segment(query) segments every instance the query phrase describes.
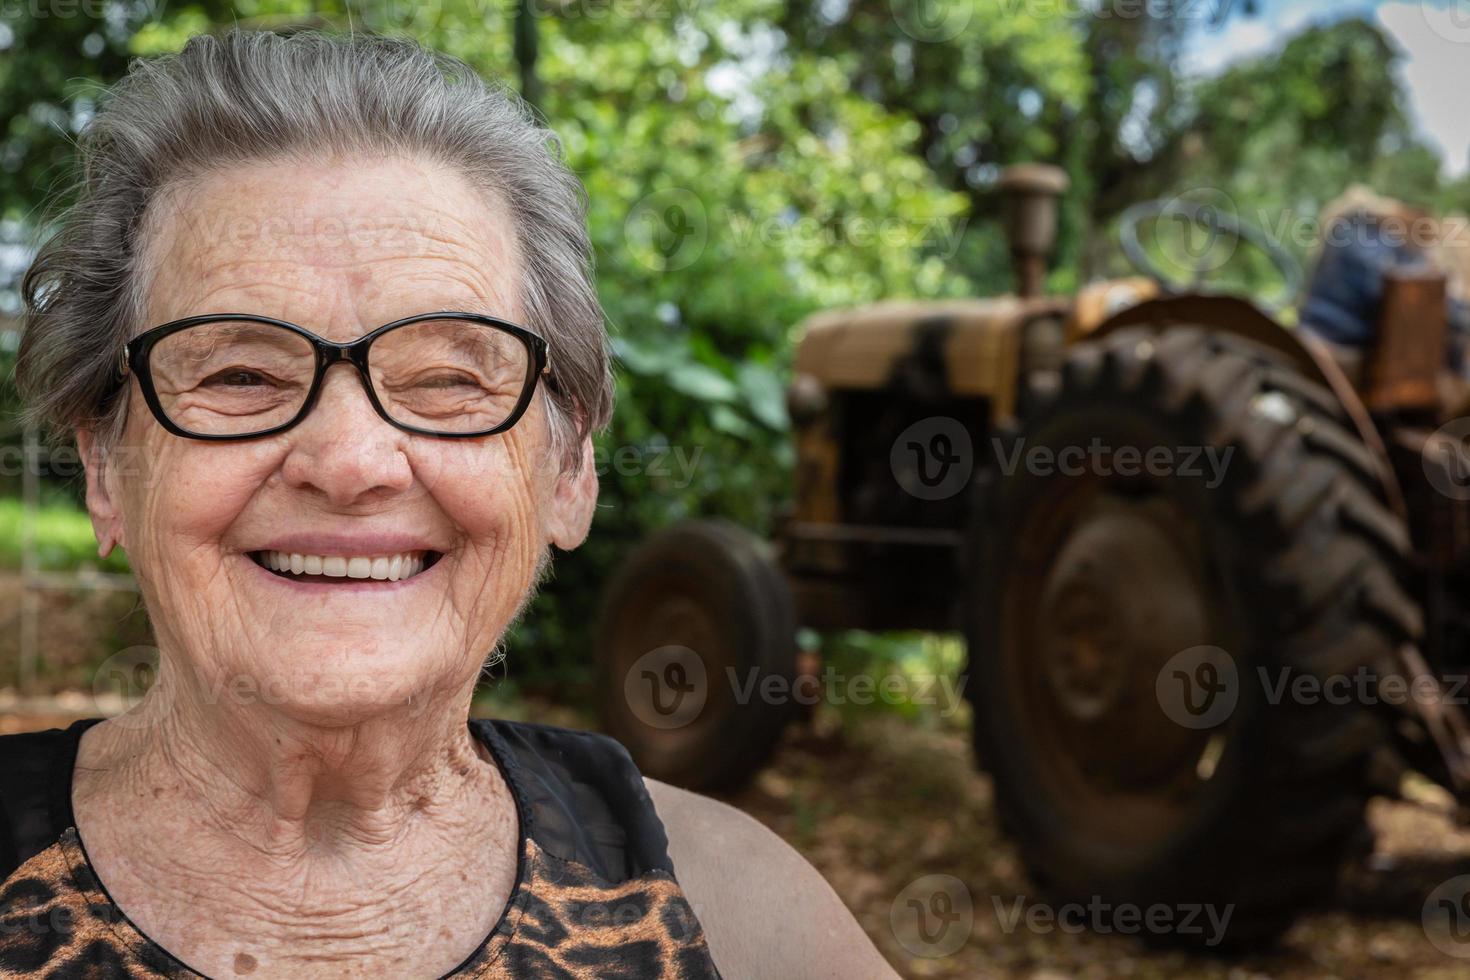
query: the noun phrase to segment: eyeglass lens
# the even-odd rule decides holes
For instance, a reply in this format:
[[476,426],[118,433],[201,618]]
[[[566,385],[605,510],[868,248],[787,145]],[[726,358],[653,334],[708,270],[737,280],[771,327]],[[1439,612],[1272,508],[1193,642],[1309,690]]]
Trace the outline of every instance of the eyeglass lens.
[[[149,367],[155,390],[167,418],[185,431],[205,435],[238,435],[270,429],[288,422],[300,412],[308,396],[316,368],[314,348],[308,339],[281,327],[247,321],[222,321],[195,325],[162,338],[150,352]],[[507,420],[522,397],[529,373],[530,349],[516,336],[482,323],[448,318],[413,322],[377,336],[368,352],[368,366],[373,388],[386,413],[396,422],[438,432],[465,433],[491,429]]]

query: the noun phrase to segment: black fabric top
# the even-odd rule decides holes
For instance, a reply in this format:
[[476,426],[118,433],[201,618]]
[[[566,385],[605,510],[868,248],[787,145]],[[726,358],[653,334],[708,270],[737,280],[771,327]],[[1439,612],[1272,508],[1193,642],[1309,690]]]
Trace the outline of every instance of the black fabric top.
[[[471,720],[469,729],[485,744],[511,790],[517,806],[521,843],[515,888],[497,927],[451,975],[486,978],[529,976],[718,978],[702,929],[674,877],[664,829],[636,767],[623,746],[607,736],[549,726],[493,720]],[[199,975],[144,935],[111,900],[92,868],[76,831],[70,796],[79,743],[86,730],[103,719],[84,719],[65,729],[0,736],[0,928],[9,917],[25,916],[30,923],[50,921],[44,912],[66,906],[85,923],[64,935],[29,929],[0,929],[0,978],[27,975],[41,968],[56,976],[186,977]],[[637,912],[625,924],[610,928],[587,914],[589,903]]]

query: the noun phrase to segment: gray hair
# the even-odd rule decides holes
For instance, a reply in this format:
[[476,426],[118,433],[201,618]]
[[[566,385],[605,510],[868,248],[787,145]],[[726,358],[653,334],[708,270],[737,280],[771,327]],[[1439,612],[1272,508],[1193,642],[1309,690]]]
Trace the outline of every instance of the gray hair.
[[77,426],[95,430],[104,449],[117,445],[125,419],[118,374],[123,343],[142,329],[149,281],[145,252],[150,205],[178,183],[235,164],[307,153],[410,153],[449,165],[508,207],[521,259],[520,300],[527,326],[550,341],[554,383],[546,388],[553,444],[565,466],[578,467],[580,441],[607,423],[613,400],[604,318],[596,291],[583,185],[564,163],[561,142],[514,93],[480,78],[467,64],[406,39],[304,32],[289,35],[236,30],[220,35],[194,37],[178,55],[136,60],[81,135],[74,199],[24,277],[25,321],[15,372],[27,422],[65,431]]

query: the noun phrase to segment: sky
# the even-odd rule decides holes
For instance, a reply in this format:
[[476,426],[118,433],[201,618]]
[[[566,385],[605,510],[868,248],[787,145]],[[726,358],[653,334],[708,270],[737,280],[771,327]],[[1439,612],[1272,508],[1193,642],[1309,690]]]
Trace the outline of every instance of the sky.
[[[1194,31],[1187,49],[1185,67],[1190,72],[1215,73],[1234,61],[1276,49],[1288,37],[1312,23],[1364,15],[1372,17],[1405,53],[1400,69],[1412,112],[1422,136],[1441,151],[1447,176],[1458,177],[1470,170],[1470,112],[1465,105],[1470,83],[1470,0],[1258,0],[1258,12],[1254,17],[1232,16],[1222,26]],[[1214,10],[1231,0],[1206,0],[1202,5]]]

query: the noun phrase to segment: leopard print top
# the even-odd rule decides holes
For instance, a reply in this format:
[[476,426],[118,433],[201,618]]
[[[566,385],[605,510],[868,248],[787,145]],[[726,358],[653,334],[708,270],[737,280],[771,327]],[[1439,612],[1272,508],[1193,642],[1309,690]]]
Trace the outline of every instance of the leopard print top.
[[[687,980],[718,977],[700,925],[674,877],[661,824],[627,751],[607,737],[546,726],[476,720],[469,725],[491,751],[516,799],[522,836],[517,881],[502,918],[473,954],[448,975],[455,978],[606,978]],[[196,977],[200,975],[144,935],[111,900],[92,868],[70,815],[70,782],[81,732],[101,719],[87,719],[68,729],[0,737],[0,946],[0,977],[96,978]]]

